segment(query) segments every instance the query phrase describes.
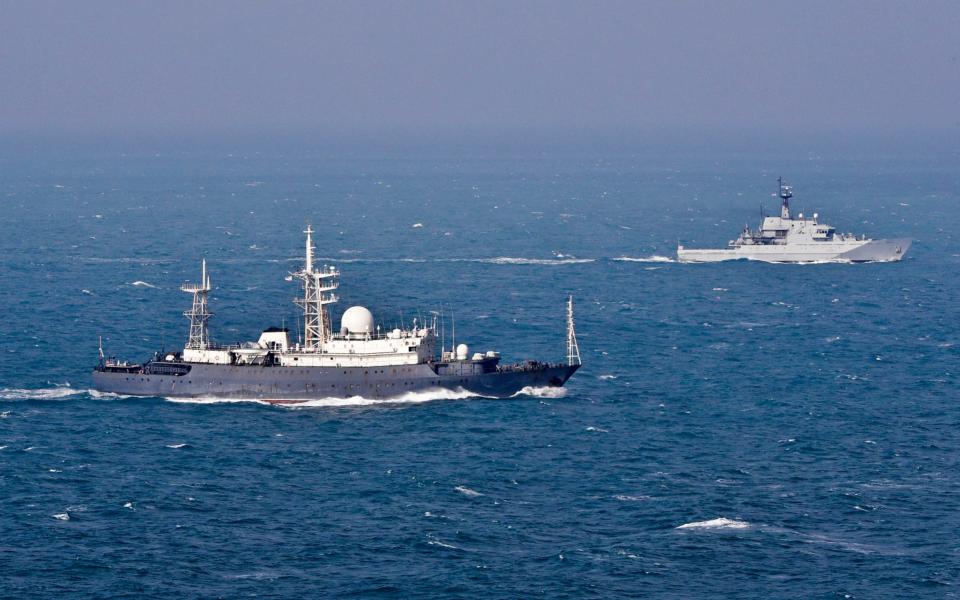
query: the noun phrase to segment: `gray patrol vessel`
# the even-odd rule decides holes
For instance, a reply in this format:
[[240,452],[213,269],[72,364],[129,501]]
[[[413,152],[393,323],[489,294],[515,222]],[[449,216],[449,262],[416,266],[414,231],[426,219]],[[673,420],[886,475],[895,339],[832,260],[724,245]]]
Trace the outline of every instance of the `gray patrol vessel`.
[[742,259],[781,263],[850,262],[884,262],[901,260],[911,245],[911,239],[886,239],[876,240],[861,236],[839,233],[833,226],[820,222],[818,213],[814,213],[812,218],[805,218],[801,212],[796,218],[791,215],[789,200],[793,196],[791,187],[784,184],[780,177],[778,194],[782,201],[780,216],[764,216],[759,229],[755,231],[746,226],[737,239],[730,241],[725,249],[690,249],[678,244],[677,255],[680,262],[713,262]]
[[159,352],[143,363],[133,363],[105,357],[101,343],[100,361],[92,373],[94,386],[99,391],[138,396],[256,399],[272,403],[298,403],[314,399],[359,397],[388,400],[412,393],[449,390],[503,398],[536,388],[563,386],[582,363],[574,329],[572,296],[567,303],[567,361],[551,363],[531,360],[504,366],[497,351],[470,353],[468,345],[453,343],[449,352],[441,342],[440,357],[435,356],[438,339],[436,315],[427,324],[414,320],[411,327],[382,331],[370,311],[358,305],[344,311],[339,331],[332,330],[328,306],[336,302],[340,273],[334,266],[314,266],[311,227],[306,228],[305,266],[287,279],[300,279],[303,293],[295,301],[303,310],[303,341],[293,341],[287,328],[271,328],[264,330],[257,341],[231,346],[213,344],[207,327],[211,316],[207,295],[213,289],[204,259],[199,284],[185,284],[180,288],[193,296],[192,308],[183,314],[191,321],[188,342],[181,352]]

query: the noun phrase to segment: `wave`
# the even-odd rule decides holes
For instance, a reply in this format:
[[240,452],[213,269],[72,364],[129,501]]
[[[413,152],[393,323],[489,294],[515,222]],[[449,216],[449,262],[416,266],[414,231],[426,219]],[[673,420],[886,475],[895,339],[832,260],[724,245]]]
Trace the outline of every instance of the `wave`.
[[79,259],[81,262],[93,264],[135,264],[148,265],[157,264],[155,265],[171,264],[175,261],[171,259],[141,258],[133,257],[105,258],[99,257],[80,257]]
[[484,494],[476,491],[464,486],[455,486],[454,490],[468,497],[479,497],[484,495]]
[[652,255],[645,257],[633,257],[623,256],[614,258],[611,260],[622,262],[656,263],[673,263],[678,262],[673,258],[660,255]]
[[131,283],[130,284],[131,286],[138,287],[142,287],[155,289],[158,287],[155,285],[151,284],[147,282],[138,280]]
[[167,448],[174,449],[179,449],[184,448],[189,446],[188,444],[184,443],[181,443],[177,444],[170,444],[166,445]]
[[500,265],[548,265],[553,266],[575,264],[582,264],[595,262],[596,259],[582,258],[565,258],[543,259],[519,257],[495,257],[492,258],[447,259],[453,262],[471,262]]
[[712,529],[746,529],[750,527],[750,523],[743,521],[735,520],[724,518],[714,518],[716,519],[686,523],[675,528],[678,529],[695,529],[699,530]]
[[521,389],[510,397],[525,396],[523,395],[544,398],[561,398],[565,397],[567,393],[567,389],[563,387],[556,387],[544,386],[542,387],[528,386]]

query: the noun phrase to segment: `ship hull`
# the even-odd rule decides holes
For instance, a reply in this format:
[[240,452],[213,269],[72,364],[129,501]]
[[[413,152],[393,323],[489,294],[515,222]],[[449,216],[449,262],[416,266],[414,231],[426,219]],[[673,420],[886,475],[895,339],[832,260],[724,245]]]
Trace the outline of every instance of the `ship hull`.
[[528,387],[561,387],[577,369],[578,365],[543,364],[499,370],[487,373],[439,374],[428,364],[372,368],[288,367],[241,366],[186,363],[190,368],[185,375],[162,375],[147,373],[94,370],[93,385],[98,391],[133,396],[188,398],[221,398],[257,400],[282,404],[293,404],[315,399],[360,397],[387,400],[413,392],[440,390],[464,391],[487,397],[509,397]]
[[861,262],[888,262],[901,260],[911,246],[911,239],[888,239],[840,243],[820,242],[784,245],[747,245],[725,249],[690,249],[679,247],[677,253],[679,261],[692,263],[711,262],[719,262],[733,260],[750,260],[777,263]]

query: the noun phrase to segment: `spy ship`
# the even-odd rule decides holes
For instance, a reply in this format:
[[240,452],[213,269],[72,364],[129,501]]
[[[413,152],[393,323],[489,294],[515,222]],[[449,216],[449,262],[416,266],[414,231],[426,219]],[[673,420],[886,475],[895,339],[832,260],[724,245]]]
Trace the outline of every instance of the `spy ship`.
[[339,331],[332,331],[329,306],[337,302],[340,272],[332,265],[315,266],[311,226],[306,227],[305,260],[302,269],[289,275],[302,283],[302,293],[294,302],[303,309],[303,340],[294,342],[287,328],[266,328],[257,341],[233,345],[216,345],[211,339],[208,324],[213,315],[209,308],[208,295],[213,288],[204,258],[199,283],[182,285],[181,290],[192,295],[192,308],[182,314],[190,321],[188,341],[181,352],[159,352],[141,364],[106,357],[100,344],[100,359],[92,374],[94,386],[98,391],[135,396],[254,399],[279,404],[293,404],[314,399],[359,397],[388,400],[413,392],[449,390],[491,397],[510,397],[531,388],[562,387],[582,364],[574,327],[572,295],[567,301],[567,361],[551,363],[532,360],[509,365],[501,364],[498,351],[470,353],[469,347],[462,343],[447,351],[443,335],[439,359],[435,353],[438,340],[436,314],[429,323],[413,322],[411,327],[381,331],[367,307],[353,306],[342,313]]
[[793,195],[791,186],[785,185],[779,177],[779,196],[781,200],[780,216],[763,216],[759,230],[751,230],[747,224],[737,239],[728,242],[727,249],[690,249],[678,244],[677,255],[680,262],[714,262],[742,259],[779,263],[848,262],[888,262],[901,260],[911,245],[911,239],[884,239],[876,240],[847,233],[839,233],[833,226],[820,222],[818,213],[814,213],[812,218],[805,218],[802,212],[792,217],[789,202]]

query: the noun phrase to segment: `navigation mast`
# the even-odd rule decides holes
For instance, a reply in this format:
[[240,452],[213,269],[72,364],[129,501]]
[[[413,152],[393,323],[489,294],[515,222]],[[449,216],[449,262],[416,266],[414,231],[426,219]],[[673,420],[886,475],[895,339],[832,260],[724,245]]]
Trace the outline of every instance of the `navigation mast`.
[[312,240],[313,229],[309,224],[304,232],[306,236],[305,247],[305,261],[303,269],[291,274],[303,283],[303,296],[293,301],[304,310],[304,348],[310,350],[320,350],[325,342],[332,338],[330,316],[326,306],[339,300],[334,292],[338,287],[340,273],[332,266],[324,266],[319,270],[314,269],[313,260],[314,250]]
[[190,284],[186,283],[181,286],[181,291],[193,294],[192,308],[183,313],[190,321],[190,328],[187,349],[205,350],[210,347],[210,341],[208,329],[208,322],[214,315],[209,309],[207,295],[212,289],[210,278],[207,272],[205,258],[202,262],[201,280],[199,284]]
[[791,186],[785,185],[783,184],[782,177],[778,177],[779,189],[778,195],[782,199],[781,218],[786,220],[790,220],[789,200],[793,195]]
[[567,310],[567,354],[568,366],[582,365],[578,343],[576,337],[574,325],[573,306],[573,298],[571,294],[568,299]]

